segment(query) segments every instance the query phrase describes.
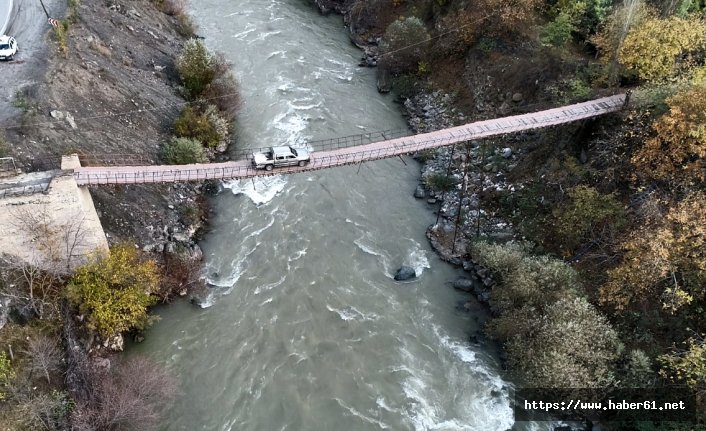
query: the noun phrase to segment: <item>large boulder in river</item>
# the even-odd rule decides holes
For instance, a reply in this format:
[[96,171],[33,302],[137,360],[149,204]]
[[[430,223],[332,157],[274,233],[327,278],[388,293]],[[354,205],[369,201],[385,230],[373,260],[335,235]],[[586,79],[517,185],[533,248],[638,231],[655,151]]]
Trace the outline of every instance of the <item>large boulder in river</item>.
[[422,199],[426,197],[426,195],[425,190],[423,185],[417,185],[416,189],[415,187],[414,196],[415,198]]
[[466,292],[473,292],[474,288],[474,284],[472,280],[467,278],[461,277],[459,278],[453,282],[453,287],[458,290],[460,290]]
[[411,279],[416,277],[416,274],[415,269],[409,266],[403,265],[397,272],[394,277],[394,280],[399,281],[403,281]]

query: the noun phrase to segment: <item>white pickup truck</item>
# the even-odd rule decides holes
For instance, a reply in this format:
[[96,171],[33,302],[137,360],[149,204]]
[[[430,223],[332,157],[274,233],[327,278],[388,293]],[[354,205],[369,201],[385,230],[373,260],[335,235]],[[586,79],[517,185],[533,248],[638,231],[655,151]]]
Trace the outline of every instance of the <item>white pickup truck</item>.
[[305,149],[293,148],[289,146],[275,146],[264,152],[253,153],[252,162],[253,166],[257,169],[271,170],[276,167],[291,166],[304,166],[309,163],[311,157],[309,152]]

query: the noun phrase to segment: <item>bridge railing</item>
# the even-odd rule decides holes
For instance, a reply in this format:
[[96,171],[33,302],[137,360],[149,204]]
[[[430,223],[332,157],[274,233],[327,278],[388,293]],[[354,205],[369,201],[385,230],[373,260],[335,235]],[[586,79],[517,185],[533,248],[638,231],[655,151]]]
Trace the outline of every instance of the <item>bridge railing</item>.
[[33,184],[15,187],[10,188],[0,189],[0,199],[14,196],[31,195],[38,193],[44,192],[49,188],[49,183],[43,183],[39,184]]
[[17,174],[18,172],[17,166],[13,157],[2,157],[0,160],[0,177],[13,176]]

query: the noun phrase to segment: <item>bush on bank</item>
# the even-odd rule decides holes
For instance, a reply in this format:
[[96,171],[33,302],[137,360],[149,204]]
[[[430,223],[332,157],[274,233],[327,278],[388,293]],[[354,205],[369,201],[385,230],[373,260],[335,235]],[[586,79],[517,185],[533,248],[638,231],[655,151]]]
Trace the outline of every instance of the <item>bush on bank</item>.
[[186,164],[201,163],[205,161],[204,149],[199,141],[187,138],[174,137],[171,141],[162,147],[161,157],[167,164]]
[[491,290],[490,303],[495,316],[488,324],[486,329],[489,334],[503,343],[508,355],[508,364],[524,383],[534,387],[602,387],[614,382],[613,370],[622,348],[616,332],[604,317],[582,295],[576,272],[563,262],[546,256],[531,256],[526,246],[513,242],[504,245],[492,244],[480,241],[471,245],[471,253],[478,262],[495,273],[500,283]]
[[230,71],[230,67],[222,55],[210,52],[200,40],[190,39],[186,43],[176,62],[177,69],[184,88],[185,97],[190,103],[182,111],[173,124],[176,137],[190,138],[200,142],[202,146],[222,152],[226,149],[233,133],[234,121],[240,106],[240,94],[237,82]]

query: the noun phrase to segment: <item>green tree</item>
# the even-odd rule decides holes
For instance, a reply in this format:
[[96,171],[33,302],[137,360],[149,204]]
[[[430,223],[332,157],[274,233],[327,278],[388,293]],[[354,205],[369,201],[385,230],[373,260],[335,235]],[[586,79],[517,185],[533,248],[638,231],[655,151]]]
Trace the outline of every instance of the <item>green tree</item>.
[[195,99],[204,94],[211,83],[219,77],[228,75],[228,66],[222,56],[215,55],[209,51],[202,42],[196,39],[190,39],[185,44],[181,52],[177,58],[176,65],[179,75],[190,98]]
[[621,346],[617,334],[605,318],[590,304],[583,298],[565,298],[551,304],[544,315],[536,315],[525,323],[529,329],[521,335],[514,336],[505,344],[508,356],[509,365],[529,387],[549,388],[553,387],[566,388],[601,388],[613,383],[614,379],[612,371]]
[[554,19],[544,26],[540,37],[541,41],[544,45],[551,45],[559,47],[563,46],[571,40],[572,34],[575,30],[575,26],[572,17],[566,13],[559,13]]
[[548,305],[563,297],[576,295],[576,287],[578,283],[578,278],[575,270],[559,260],[546,256],[532,256],[525,245],[513,242],[502,245],[492,244],[482,241],[473,244],[471,253],[480,264],[492,270],[499,278],[502,288],[493,289],[490,300],[492,309],[501,316],[506,315],[511,317],[515,310],[526,307],[539,313]]
[[593,35],[600,24],[602,24],[609,14],[612,6],[612,0],[559,0],[552,9],[553,19],[543,28],[542,43],[558,46],[562,46],[570,40],[572,33],[576,33],[585,39]]
[[491,290],[490,303],[496,315],[487,325],[486,331],[503,343],[508,355],[508,365],[525,383],[538,387],[600,387],[613,381],[612,370],[620,347],[617,335],[608,322],[580,295],[580,288],[576,271],[562,261],[545,256],[532,256],[525,245],[512,242],[501,245],[480,241],[471,245],[471,253],[478,263],[493,271],[499,283]]
[[156,298],[151,294],[157,291],[159,280],[157,264],[151,260],[141,260],[135,248],[128,245],[119,245],[111,249],[110,255],[78,268],[69,283],[67,290],[67,295],[71,302],[79,307],[79,312],[86,316],[89,328],[97,332],[101,337],[106,338],[134,329],[143,329],[151,322],[146,308],[156,303]]
[[429,39],[429,34],[423,22],[419,19],[415,17],[400,18],[388,26],[383,37],[383,41],[381,45],[381,53],[380,58],[383,65],[394,74],[417,70],[419,62],[424,59]]

